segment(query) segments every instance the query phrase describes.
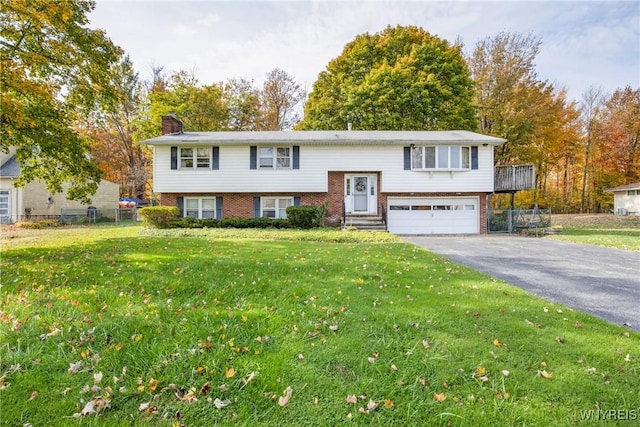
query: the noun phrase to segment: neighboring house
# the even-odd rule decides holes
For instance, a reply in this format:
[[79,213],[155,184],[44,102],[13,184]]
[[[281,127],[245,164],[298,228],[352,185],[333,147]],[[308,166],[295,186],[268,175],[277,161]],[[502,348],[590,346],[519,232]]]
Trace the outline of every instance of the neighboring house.
[[29,219],[60,216],[64,211],[73,211],[78,212],[93,207],[104,216],[115,217],[115,212],[118,207],[119,193],[119,186],[111,182],[102,180],[96,193],[92,198],[92,203],[88,205],[66,199],[66,190],[52,195],[43,183],[38,181],[29,183],[22,187],[14,187],[14,180],[20,176],[20,166],[14,155],[15,150],[11,149],[8,153],[0,155],[0,223],[12,223]]
[[342,221],[360,217],[386,218],[389,231],[400,234],[474,234],[487,232],[486,214],[489,199],[494,189],[494,146],[502,144],[506,140],[466,131],[274,131],[252,132],[181,132],[181,123],[172,116],[164,116],[163,121],[163,135],[143,142],[154,147],[153,178],[154,190],[160,197],[161,205],[180,206],[184,215],[201,218],[252,217],[282,218],[286,216],[286,207],[293,205],[318,205],[328,201],[329,222],[338,225]]
[[614,193],[614,213],[618,215],[640,215],[640,182],[630,184],[609,189],[608,191]]

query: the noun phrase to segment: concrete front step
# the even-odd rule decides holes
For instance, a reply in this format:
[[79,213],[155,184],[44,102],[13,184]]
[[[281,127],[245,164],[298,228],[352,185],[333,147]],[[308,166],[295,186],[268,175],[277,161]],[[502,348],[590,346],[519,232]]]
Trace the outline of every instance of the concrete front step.
[[383,221],[381,217],[373,217],[353,216],[349,216],[345,218],[345,223],[343,228],[352,227],[359,231],[386,231],[386,226]]

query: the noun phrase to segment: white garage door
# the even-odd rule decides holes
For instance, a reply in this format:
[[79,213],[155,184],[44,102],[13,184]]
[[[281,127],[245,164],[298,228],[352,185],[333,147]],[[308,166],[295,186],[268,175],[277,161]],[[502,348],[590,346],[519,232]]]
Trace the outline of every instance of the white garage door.
[[475,234],[479,233],[479,199],[475,197],[456,197],[422,198],[412,197],[414,198],[388,198],[388,231],[397,234]]

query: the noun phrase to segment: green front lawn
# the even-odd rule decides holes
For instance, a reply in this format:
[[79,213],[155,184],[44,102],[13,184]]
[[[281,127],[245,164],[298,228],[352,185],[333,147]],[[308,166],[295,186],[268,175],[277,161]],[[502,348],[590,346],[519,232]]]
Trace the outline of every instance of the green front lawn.
[[132,227],[96,227],[2,232],[0,307],[0,425],[210,425],[223,422],[251,425],[570,425],[613,416],[640,418],[640,334],[532,296],[512,286],[446,260],[387,234],[329,231],[185,230],[155,231]]
[[569,241],[635,251],[640,251],[640,216],[635,216],[593,215],[586,214],[584,215],[558,215],[552,217],[553,223],[562,227],[562,234],[546,236],[550,239]]

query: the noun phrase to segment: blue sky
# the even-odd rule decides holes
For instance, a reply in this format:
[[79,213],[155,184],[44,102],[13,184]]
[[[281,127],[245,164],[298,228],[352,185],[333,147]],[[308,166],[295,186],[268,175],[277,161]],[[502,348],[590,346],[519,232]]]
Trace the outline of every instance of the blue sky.
[[640,87],[640,2],[636,1],[441,1],[224,1],[203,0],[197,1],[98,0],[95,10],[89,15],[91,27],[104,29],[113,42],[122,47],[130,56],[142,78],[149,78],[151,65],[162,65],[167,70],[194,70],[201,84],[225,81],[233,77],[245,77],[261,84],[266,73],[277,67],[285,70],[310,91],[315,80],[331,59],[339,56],[345,45],[359,34],[379,32],[389,25],[418,25],[433,34],[452,42],[460,37],[467,52],[471,52],[477,42],[500,32],[531,34],[543,42],[536,62],[539,77],[567,90],[570,98],[577,100],[590,85],[600,85],[608,92],[625,86]]

